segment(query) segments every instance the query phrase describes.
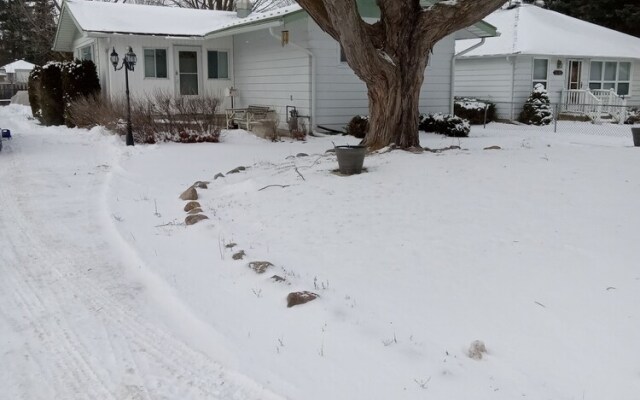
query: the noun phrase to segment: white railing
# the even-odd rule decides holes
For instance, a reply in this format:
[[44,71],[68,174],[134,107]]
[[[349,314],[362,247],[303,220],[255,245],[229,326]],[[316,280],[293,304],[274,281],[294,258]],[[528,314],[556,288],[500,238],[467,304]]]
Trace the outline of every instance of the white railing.
[[602,112],[609,114],[615,119],[619,122],[623,122],[626,118],[626,99],[623,98],[617,95],[613,89],[606,90],[602,89],[596,89],[591,91],[594,95],[601,102],[602,106]]
[[618,122],[623,123],[626,118],[626,100],[616,94],[613,89],[607,90],[598,89],[596,90],[574,89],[565,89],[562,93],[562,101],[563,111],[571,113],[584,114],[593,120],[597,120],[608,114]]

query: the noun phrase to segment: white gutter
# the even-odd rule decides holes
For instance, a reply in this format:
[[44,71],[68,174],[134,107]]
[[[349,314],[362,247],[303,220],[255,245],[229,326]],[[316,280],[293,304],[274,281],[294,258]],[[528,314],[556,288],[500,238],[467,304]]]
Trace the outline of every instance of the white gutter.
[[[312,133],[315,127],[316,107],[317,80],[316,77],[317,72],[316,59],[314,55],[311,51],[304,47],[290,41],[289,40],[288,44],[304,52],[308,55],[311,65],[311,91],[309,100],[310,104],[310,114],[309,129]],[[278,35],[273,31],[273,28],[269,28],[269,32],[272,37],[276,39],[280,42],[282,37]]]
[[219,31],[211,33],[211,32],[204,35],[204,39],[211,39],[251,32],[264,29],[269,28],[270,32],[273,27],[278,27],[284,25],[284,21],[282,19],[278,19],[278,20],[236,27],[236,26],[229,27]]
[[[451,63],[451,70],[450,93],[450,114],[452,115],[454,114],[455,88],[455,70],[456,60],[460,57],[481,46],[485,43],[486,39],[485,37],[482,37],[480,42],[464,50],[457,54],[453,55]],[[455,48],[455,41],[454,43],[454,50]]]

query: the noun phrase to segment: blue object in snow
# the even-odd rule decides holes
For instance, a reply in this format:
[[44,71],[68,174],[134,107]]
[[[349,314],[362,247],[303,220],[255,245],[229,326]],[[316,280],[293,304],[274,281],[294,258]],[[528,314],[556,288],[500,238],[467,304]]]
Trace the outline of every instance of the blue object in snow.
[[11,139],[11,133],[9,129],[2,129],[1,132],[1,137],[4,139]]

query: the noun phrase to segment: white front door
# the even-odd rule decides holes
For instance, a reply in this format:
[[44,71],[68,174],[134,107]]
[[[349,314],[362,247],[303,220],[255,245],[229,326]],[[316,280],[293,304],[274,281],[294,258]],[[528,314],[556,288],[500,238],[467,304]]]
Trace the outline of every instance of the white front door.
[[177,96],[191,96],[201,94],[202,90],[201,51],[200,47],[175,46],[175,56],[176,92]]

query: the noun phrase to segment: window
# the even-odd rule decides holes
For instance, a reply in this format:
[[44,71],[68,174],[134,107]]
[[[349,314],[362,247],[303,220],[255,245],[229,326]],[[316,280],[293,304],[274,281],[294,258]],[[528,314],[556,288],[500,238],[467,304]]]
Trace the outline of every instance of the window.
[[547,89],[548,75],[548,59],[534,59],[533,64],[533,86],[539,83],[542,84]]
[[592,61],[590,65],[590,74],[589,89],[594,90],[608,90],[612,89],[619,95],[630,95],[631,67],[631,62],[600,61]]
[[93,61],[93,55],[92,46],[91,45],[87,46],[86,46],[79,49],[79,56],[80,60],[88,60]]
[[207,51],[208,71],[208,79],[229,79],[229,74],[228,51]]
[[341,63],[346,63],[347,61],[345,53],[343,48],[340,44],[339,46],[339,59]]
[[167,78],[167,60],[166,49],[144,49],[144,68],[145,78]]

